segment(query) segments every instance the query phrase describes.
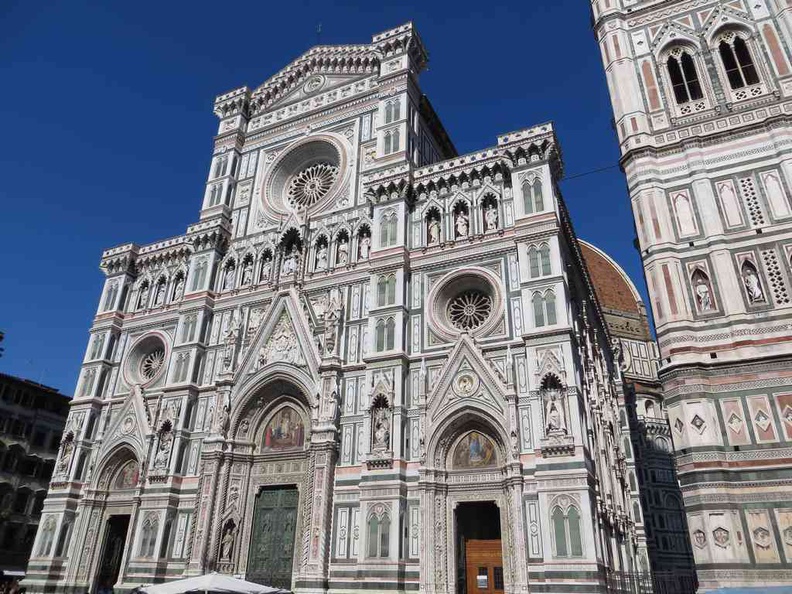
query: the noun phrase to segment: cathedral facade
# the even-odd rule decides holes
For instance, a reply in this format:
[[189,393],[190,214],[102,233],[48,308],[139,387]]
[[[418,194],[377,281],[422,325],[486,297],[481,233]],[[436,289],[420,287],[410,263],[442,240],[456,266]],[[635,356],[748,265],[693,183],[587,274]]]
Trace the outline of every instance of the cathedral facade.
[[788,149],[792,108],[792,15],[789,2],[602,0],[592,1],[594,29],[600,44],[646,277],[660,350],[659,380],[664,391],[693,553],[702,587],[792,584],[792,336],[789,329],[792,316],[792,206],[790,199],[792,164]]
[[545,124],[501,135],[492,147],[459,156],[417,81],[428,55],[410,23],[374,36],[370,44],[314,47],[253,91],[244,86],[216,98],[219,126],[198,219],[182,235],[149,245],[125,244],[102,253],[105,282],[42,520],[25,584],[30,592],[124,589],[215,570],[299,592],[355,591],[490,592],[596,592],[648,570],[646,538],[636,527],[641,488],[630,476],[629,425],[620,418],[623,381],[606,321],[557,183],[564,172],[553,125]]

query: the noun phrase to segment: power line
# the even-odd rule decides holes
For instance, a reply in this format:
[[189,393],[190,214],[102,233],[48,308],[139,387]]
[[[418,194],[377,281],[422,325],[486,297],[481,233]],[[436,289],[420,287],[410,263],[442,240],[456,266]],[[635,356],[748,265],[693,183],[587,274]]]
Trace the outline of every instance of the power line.
[[597,173],[613,169],[619,168],[619,164],[614,164],[616,165],[611,165],[585,172],[569,176],[564,176],[563,181],[565,181]]

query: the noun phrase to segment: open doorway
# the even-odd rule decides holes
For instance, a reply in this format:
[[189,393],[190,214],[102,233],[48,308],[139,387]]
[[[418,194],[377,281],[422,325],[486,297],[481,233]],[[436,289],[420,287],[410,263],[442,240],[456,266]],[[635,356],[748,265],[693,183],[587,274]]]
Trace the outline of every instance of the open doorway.
[[455,514],[457,541],[457,594],[496,594],[504,591],[503,572],[503,556],[501,540],[500,511],[494,501],[460,503],[456,509]]
[[101,561],[94,590],[95,594],[105,594],[113,591],[113,587],[118,579],[126,542],[130,519],[130,515],[113,515],[107,520]]

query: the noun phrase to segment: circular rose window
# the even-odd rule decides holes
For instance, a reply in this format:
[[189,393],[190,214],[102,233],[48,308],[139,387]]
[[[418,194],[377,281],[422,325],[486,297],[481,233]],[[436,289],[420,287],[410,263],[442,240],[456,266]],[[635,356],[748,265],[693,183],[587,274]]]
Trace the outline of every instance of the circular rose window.
[[306,138],[294,144],[278,157],[267,172],[262,183],[262,196],[267,210],[281,215],[303,210],[314,212],[329,206],[349,186],[345,183],[347,167],[345,142],[331,135],[322,134]]
[[337,178],[339,169],[331,163],[326,162],[308,166],[292,177],[288,184],[287,191],[287,199],[290,205],[295,208],[312,206],[327,195]]
[[131,348],[124,369],[124,375],[127,382],[131,385],[146,385],[150,384],[159,378],[165,370],[168,353],[165,341],[157,332],[143,336]]
[[428,303],[431,314],[428,321],[436,335],[444,341],[454,341],[461,331],[477,336],[486,335],[492,332],[503,319],[504,313],[503,297],[500,278],[490,270],[477,267],[471,267],[460,271],[451,272],[434,282],[428,296]]
[[479,327],[488,319],[492,311],[492,300],[490,296],[478,290],[471,290],[462,293],[454,297],[449,301],[448,308],[448,316],[452,325],[460,330],[469,331]]

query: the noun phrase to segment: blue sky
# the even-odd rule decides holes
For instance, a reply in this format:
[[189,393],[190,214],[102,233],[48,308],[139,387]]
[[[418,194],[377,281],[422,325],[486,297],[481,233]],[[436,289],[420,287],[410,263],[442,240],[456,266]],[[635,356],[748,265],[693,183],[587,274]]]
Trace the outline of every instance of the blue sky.
[[[368,43],[373,34],[412,19],[431,56],[420,82],[461,154],[494,145],[498,134],[554,120],[569,179],[561,184],[578,234],[617,258],[644,292],[639,258],[632,245],[634,231],[623,175],[620,171],[611,111],[597,47],[590,26],[588,3],[577,0],[535,0],[531,2],[330,2],[295,0],[287,2],[110,2],[5,0],[0,7],[0,110],[4,142],[0,143],[0,329],[6,333],[0,371],[26,377],[72,393],[103,281],[98,265],[102,249],[130,241],[143,244],[180,234],[197,218],[216,125],[211,105],[215,96],[242,85],[257,86],[317,42],[317,25],[321,23],[321,44]],[[578,174],[610,166],[606,171],[574,178]]]

